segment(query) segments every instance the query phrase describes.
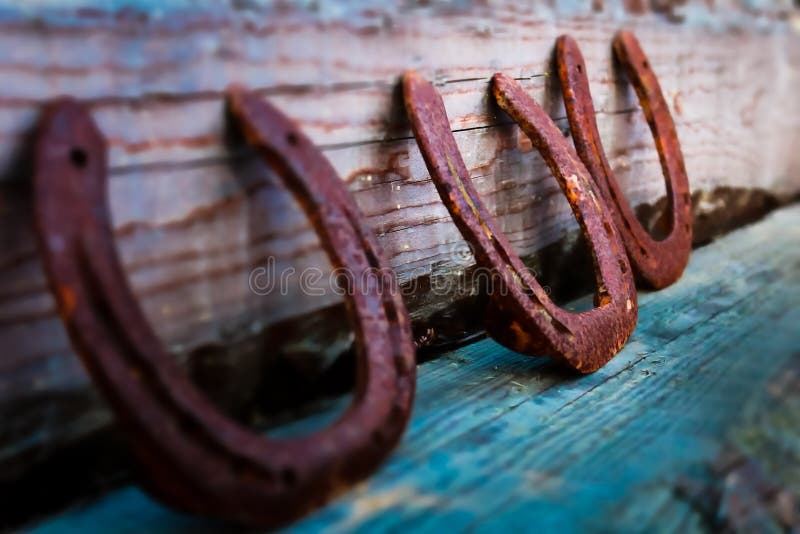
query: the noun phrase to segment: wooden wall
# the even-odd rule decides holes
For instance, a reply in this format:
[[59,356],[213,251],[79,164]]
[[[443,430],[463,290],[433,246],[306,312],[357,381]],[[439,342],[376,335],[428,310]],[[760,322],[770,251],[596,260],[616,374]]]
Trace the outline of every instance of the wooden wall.
[[800,16],[790,3],[726,2],[548,2],[529,7],[519,2],[354,2],[345,7],[334,1],[291,3],[248,0],[188,2],[71,0],[0,3],[0,258],[0,459],[5,479],[17,477],[61,448],[107,426],[110,418],[72,351],[48,294],[31,226],[30,136],[43,102],[62,93],[86,100],[110,144],[110,195],[118,246],[136,293],[160,336],[221,402],[234,412],[265,399],[263,375],[278,376],[288,368],[274,366],[280,353],[296,376],[317,377],[350,343],[337,311],[338,296],[304,296],[294,282],[287,295],[258,296],[247,284],[252,271],[274,258],[276,270],[328,265],[309,224],[281,184],[229,133],[222,92],[231,81],[247,84],[278,105],[322,147],[372,223],[401,282],[420,285],[407,299],[419,332],[430,333],[426,322],[438,313],[469,330],[476,308],[455,306],[464,295],[432,295],[425,290],[433,277],[458,277],[472,263],[457,230],[438,199],[404,117],[397,82],[403,70],[414,67],[436,82],[444,97],[453,130],[478,189],[521,254],[555,286],[586,290],[573,271],[589,274],[590,265],[576,261],[576,225],[554,180],[516,126],[491,103],[487,82],[495,71],[516,76],[565,128],[563,105],[550,68],[555,37],[568,32],[578,40],[585,56],[605,147],[625,192],[648,226],[656,227],[665,192],[655,149],[633,93],[610,58],[610,39],[620,27],[635,29],[666,94],[677,124],[692,187],[698,244],[798,196],[800,183]]

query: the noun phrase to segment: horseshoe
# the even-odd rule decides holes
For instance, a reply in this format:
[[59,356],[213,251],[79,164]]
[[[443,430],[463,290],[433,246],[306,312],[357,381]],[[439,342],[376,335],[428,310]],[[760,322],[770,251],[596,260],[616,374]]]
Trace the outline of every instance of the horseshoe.
[[403,78],[404,101],[414,134],[437,190],[463,236],[472,245],[477,264],[492,273],[491,302],[485,323],[489,334],[501,343],[518,352],[534,355],[549,354],[582,373],[595,371],[609,361],[625,343],[634,329],[638,316],[637,298],[629,263],[603,200],[596,193],[587,171],[552,120],[514,80],[500,74],[493,76],[493,91],[498,102],[520,125],[544,158],[568,199],[593,253],[598,289],[595,295],[595,308],[581,313],[571,313],[555,305],[517,255],[476,192],[454,139],[441,97],[431,83],[414,71],[408,71]]
[[[37,135],[34,185],[38,233],[48,279],[74,347],[94,380],[110,403],[129,440],[148,489],[162,501],[184,511],[252,526],[271,527],[283,525],[314,509],[372,472],[400,439],[409,418],[415,387],[415,359],[408,314],[394,284],[394,275],[383,261],[380,246],[329,162],[304,134],[274,107],[244,89],[234,88],[228,94],[234,122],[298,197],[314,225],[334,266],[351,272],[346,300],[358,347],[357,382],[353,403],[337,422],[317,433],[289,440],[268,439],[224,416],[192,383],[163,348],[137,303],[116,252],[107,197],[106,142],[84,106],[69,98],[48,105]],[[372,273],[361,287],[353,283]]]
[[576,150],[591,175],[598,190],[612,210],[613,217],[636,275],[650,287],[658,289],[668,286],[680,278],[687,264],[691,250],[692,232],[691,200],[686,170],[674,123],[654,72],[634,35],[628,31],[621,31],[614,38],[613,49],[635,90],[654,138],[665,180],[671,220],[671,231],[665,239],[657,241],[642,227],[620,189],[604,152],[597,126],[584,60],[576,42],[566,34],[557,40],[556,59],[567,114]]

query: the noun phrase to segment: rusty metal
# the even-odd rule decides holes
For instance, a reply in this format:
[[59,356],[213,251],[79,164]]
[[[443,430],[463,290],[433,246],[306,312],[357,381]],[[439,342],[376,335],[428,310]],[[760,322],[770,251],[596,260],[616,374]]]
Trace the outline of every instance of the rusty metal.
[[437,190],[463,236],[472,245],[477,264],[492,274],[490,306],[486,316],[487,331],[498,341],[516,351],[533,355],[551,355],[583,373],[595,371],[609,361],[625,343],[635,326],[638,314],[636,291],[628,260],[603,200],[596,193],[588,172],[552,120],[514,80],[499,74],[493,78],[493,90],[499,104],[517,121],[547,162],[569,201],[593,253],[598,289],[595,295],[596,308],[581,313],[571,313],[555,305],[514,251],[474,189],[452,133],[441,97],[431,83],[415,72],[409,71],[403,77],[404,101],[415,136]]
[[654,72],[634,35],[627,31],[621,31],[614,37],[613,46],[616,55],[635,89],[654,138],[666,184],[671,230],[665,239],[657,241],[641,225],[620,189],[604,152],[598,129],[584,61],[577,44],[571,37],[564,35],[557,40],[556,60],[569,122],[576,150],[593,179],[597,188],[609,206],[635,273],[639,278],[653,288],[659,289],[670,285],[680,277],[688,262],[691,249],[692,233],[691,201],[688,180],[682,153],[673,121]]
[[[46,270],[62,318],[74,346],[94,380],[109,401],[127,435],[150,492],[180,510],[249,525],[272,527],[284,524],[319,506],[373,471],[398,441],[407,425],[415,388],[415,359],[408,316],[395,285],[393,272],[386,267],[377,241],[327,159],[284,115],[255,95],[239,88],[228,94],[234,120],[246,137],[281,175],[312,220],[334,266],[351,272],[347,303],[358,346],[357,384],[352,405],[336,423],[314,434],[287,440],[268,439],[226,417],[197,389],[161,345],[136,302],[115,249],[106,191],[106,143],[87,111],[72,99],[61,99],[48,107],[38,132],[35,166],[36,221]],[[355,287],[366,274],[370,283]]]

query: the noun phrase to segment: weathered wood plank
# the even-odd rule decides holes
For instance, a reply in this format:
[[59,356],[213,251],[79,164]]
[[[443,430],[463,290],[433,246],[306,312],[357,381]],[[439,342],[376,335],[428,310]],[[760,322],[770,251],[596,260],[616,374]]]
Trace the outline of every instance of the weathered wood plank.
[[[563,263],[588,271],[588,264],[570,261],[577,228],[562,197],[540,159],[487,98],[488,77],[497,70],[518,76],[556,118],[564,115],[552,77],[547,76],[554,37],[568,31],[580,42],[587,62],[604,142],[626,194],[652,228],[656,223],[664,190],[653,144],[632,93],[610,61],[610,36],[622,25],[636,29],[673,107],[695,197],[695,219],[699,241],[800,193],[800,97],[800,48],[796,13],[782,6],[688,6],[683,13],[643,13],[632,3],[571,2],[522,8],[515,2],[413,7],[401,2],[314,3],[289,7],[279,2],[126,2],[72,1],[14,2],[0,0],[0,71],[7,81],[0,89],[0,345],[5,348],[0,364],[0,470],[6,477],[110,422],[65,336],[46,288],[31,228],[30,163],[25,141],[45,99],[67,92],[87,101],[111,143],[110,197],[120,251],[137,295],[159,334],[181,361],[210,360],[217,380],[209,389],[226,407],[252,406],[279,356],[313,377],[348,345],[349,333],[336,319],[336,298],[303,295],[295,278],[288,295],[255,296],[248,285],[249,272],[274,257],[277,271],[328,265],[309,226],[282,186],[227,132],[221,92],[232,81],[247,83],[278,103],[323,148],[374,225],[400,279],[410,284],[428,277],[450,277],[471,265],[461,254],[463,242],[439,201],[403,117],[396,82],[402,70],[413,66],[438,81],[460,145],[477,186],[520,252],[538,267],[550,262],[555,279],[576,284]],[[419,326],[434,312],[454,305],[454,294],[431,296],[422,290],[407,300]],[[304,326],[312,317],[317,339],[308,340]],[[266,175],[268,186],[253,186]],[[466,320],[456,311],[451,323]]]
[[[593,530],[704,530],[720,520],[743,528],[753,516],[724,508],[727,491],[758,490],[758,471],[739,473],[745,480],[725,476],[744,465],[758,466],[773,492],[800,511],[800,438],[796,409],[800,402],[800,334],[796,328],[800,317],[800,206],[775,211],[766,220],[733,233],[695,252],[684,277],[673,287],[642,295],[640,324],[632,340],[609,365],[590,376],[572,376],[548,362],[513,354],[487,339],[422,365],[414,417],[402,446],[377,475],[330,506],[288,530],[299,532],[363,532],[413,529],[424,532],[512,529],[567,532]],[[95,532],[111,524],[120,532],[162,532],[213,527],[165,510],[136,489],[126,488],[32,528],[31,532]],[[762,526],[784,526],[785,515],[765,496],[752,503]],[[727,467],[720,467],[732,449],[740,459]]]

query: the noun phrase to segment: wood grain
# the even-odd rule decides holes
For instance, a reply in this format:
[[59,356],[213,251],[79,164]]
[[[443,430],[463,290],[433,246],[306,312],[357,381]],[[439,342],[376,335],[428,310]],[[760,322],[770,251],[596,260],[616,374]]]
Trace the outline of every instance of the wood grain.
[[[665,290],[642,294],[640,325],[632,341],[605,368],[589,376],[571,375],[551,363],[514,354],[488,339],[421,365],[415,414],[402,446],[376,476],[335,503],[287,530],[293,532],[366,532],[414,529],[421,532],[518,530],[543,532],[628,531],[718,531],[725,526],[788,529],[800,508],[800,430],[796,423],[800,401],[800,355],[798,348],[800,284],[800,206],[777,210],[768,218],[695,251],[683,279]],[[126,487],[30,528],[35,533],[71,531],[98,532],[112,523],[120,532],[161,532],[215,528],[161,507],[135,487]],[[748,510],[735,506],[743,490],[749,492]],[[318,423],[311,419],[292,429],[293,433]],[[780,507],[772,499],[777,495],[784,501]]]
[[[408,285],[425,278],[453,276],[471,266],[460,237],[436,195],[403,115],[396,82],[403,69],[416,68],[439,84],[456,137],[478,188],[519,252],[536,263],[543,248],[562,260],[577,239],[576,226],[555,182],[515,126],[490,103],[487,80],[496,70],[517,77],[565,128],[563,108],[549,71],[554,38],[565,31],[576,37],[585,55],[603,139],[623,191],[654,226],[664,189],[654,146],[633,94],[611,61],[610,38],[621,25],[636,30],[672,106],[694,194],[696,222],[710,221],[704,239],[720,230],[716,222],[781,202],[800,193],[800,97],[800,38],[795,10],[730,3],[716,8],[693,6],[654,13],[622,3],[570,2],[524,9],[514,2],[413,6],[402,3],[357,2],[343,9],[334,1],[293,8],[278,2],[128,2],[123,10],[100,1],[0,2],[0,71],[6,81],[0,88],[0,335],[5,358],[0,359],[0,460],[3,466],[38,461],[61,446],[108,424],[109,418],[71,350],[45,285],[31,227],[29,137],[43,101],[65,92],[87,101],[110,143],[110,195],[119,249],[142,307],[177,358],[190,363],[198,351],[219,350],[226,372],[214,387],[222,403],[250,404],[269,361],[282,354],[310,373],[329,366],[350,338],[338,321],[316,322],[319,340],[309,343],[302,326],[311,313],[337,309],[338,295],[304,295],[295,276],[285,295],[256,296],[247,284],[251,271],[274,257],[277,272],[328,265],[317,239],[292,199],[274,177],[266,188],[253,186],[269,172],[230,134],[222,97],[229,82],[245,83],[276,103],[323,148],[372,223],[399,278]],[[454,294],[412,296],[407,300],[418,323],[455,302]],[[263,334],[266,328],[288,324],[296,332],[289,340]],[[59,404],[63,394],[79,401]],[[234,355],[222,347],[241,347]]]

